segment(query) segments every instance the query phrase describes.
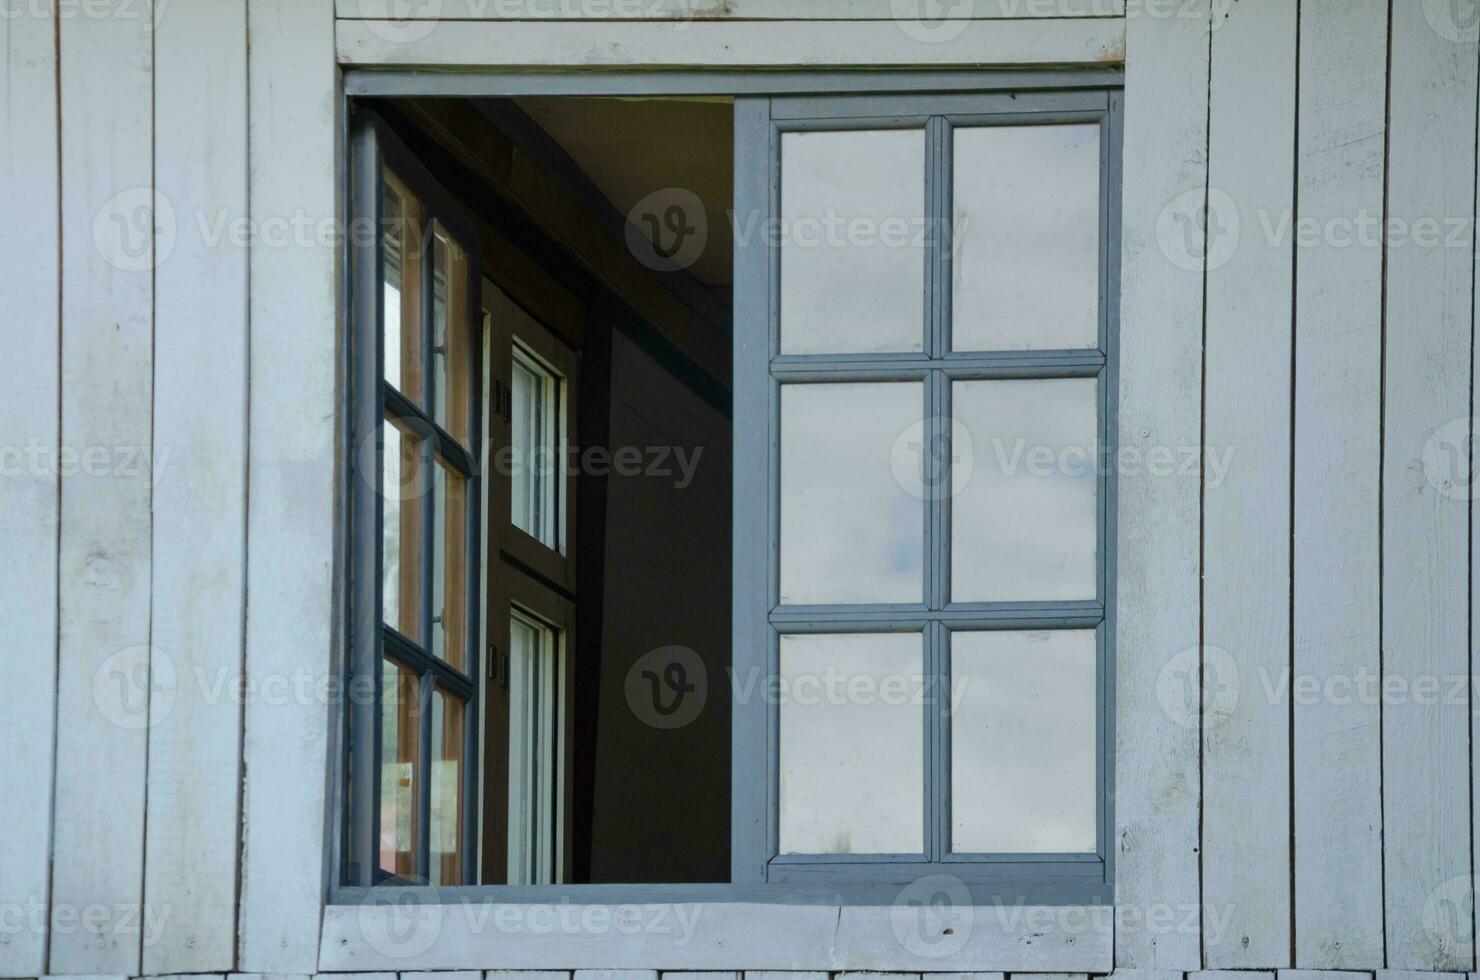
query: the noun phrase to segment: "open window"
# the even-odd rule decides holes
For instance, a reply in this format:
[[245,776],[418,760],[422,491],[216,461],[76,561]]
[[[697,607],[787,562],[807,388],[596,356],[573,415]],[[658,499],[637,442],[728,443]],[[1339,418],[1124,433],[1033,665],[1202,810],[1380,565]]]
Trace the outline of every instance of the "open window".
[[969,900],[1103,897],[1113,878],[1109,798],[1113,482],[1103,461],[1114,443],[1115,257],[1109,245],[1117,195],[1118,94],[1104,89],[858,97],[374,99],[356,105],[352,201],[384,231],[353,256],[356,438],[377,448],[355,454],[352,674],[374,678],[374,703],[349,717],[346,852],[340,883],[577,889],[587,884],[694,886],[701,896],[873,901],[929,874],[949,874]]

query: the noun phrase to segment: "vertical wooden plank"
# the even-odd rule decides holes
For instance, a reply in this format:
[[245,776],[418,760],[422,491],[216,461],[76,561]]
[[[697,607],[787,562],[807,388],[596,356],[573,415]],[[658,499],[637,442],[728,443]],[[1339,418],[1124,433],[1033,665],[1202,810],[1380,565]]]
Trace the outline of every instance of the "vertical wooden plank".
[[1470,386],[1477,49],[1474,26],[1461,33],[1434,15],[1451,9],[1448,5],[1393,2],[1391,17],[1387,278],[1382,512],[1383,798],[1387,967],[1426,970],[1467,969],[1472,963],[1471,830],[1469,770],[1468,698],[1451,696],[1454,679],[1468,675],[1468,507],[1426,476],[1425,447],[1439,427],[1470,415]]
[[[56,56],[54,12],[49,1],[33,8],[33,13],[0,22],[0,76],[7,80],[0,92],[0,175],[7,190],[6,216],[13,231],[0,237],[0,335],[6,338],[6,380],[0,387],[0,514],[0,541],[5,541],[6,560],[0,563],[0,621],[6,624],[7,680],[0,688],[0,744],[6,745],[6,791],[0,795],[0,827],[6,828],[7,845],[0,848],[0,909],[45,909],[48,889],[56,669],[59,419],[59,260]],[[38,975],[45,971],[45,920],[5,924],[0,943],[0,976]]]
[[1212,670],[1238,680],[1226,711],[1205,712],[1203,774],[1204,957],[1206,967],[1241,968],[1290,966],[1290,840],[1289,695],[1276,684],[1289,670],[1291,482],[1292,242],[1265,228],[1293,215],[1297,8],[1286,0],[1244,0],[1215,14],[1210,72],[1208,266],[1207,274],[1204,439],[1211,452],[1235,451],[1225,472],[1210,471],[1204,481],[1204,658]]
[[150,678],[152,270],[155,252],[151,183],[151,5],[121,1],[93,6],[88,16],[58,16],[61,106],[62,346],[61,436],[64,446],[61,498],[58,717],[54,820],[53,908],[77,913],[93,905],[110,910],[96,930],[75,928],[51,934],[49,970],[54,973],[129,973],[139,972],[147,739],[154,678]]
[[[250,367],[246,656],[247,682],[257,687],[308,677],[311,691],[329,677],[334,634],[336,399],[336,249],[310,232],[274,246],[262,240],[252,251],[250,270]],[[245,707],[243,856],[238,960],[243,971],[311,973],[316,969],[321,906],[325,891],[327,749],[331,711],[322,698],[250,699]],[[296,220],[311,229],[336,217],[337,108],[331,0],[249,0],[249,201],[254,225]]]
[[[1199,482],[1197,476],[1155,475],[1140,466],[1123,468],[1119,476],[1118,559],[1116,790],[1117,906],[1126,911],[1116,929],[1116,966],[1194,970],[1202,965],[1196,911],[1199,905],[1199,746],[1196,726],[1199,556]],[[1188,3],[1189,16],[1128,18],[1121,246],[1122,262],[1119,431],[1122,452],[1144,458],[1155,448],[1200,446],[1201,335],[1203,295],[1201,241],[1194,233],[1207,178],[1206,168],[1209,2]],[[1193,911],[1191,928],[1159,930],[1147,925],[1150,909],[1167,906]]]
[[240,701],[235,695],[241,674],[245,548],[246,386],[246,247],[237,223],[246,216],[246,14],[241,0],[201,0],[169,9],[155,33],[155,188],[174,213],[175,233],[169,254],[160,249],[155,281],[155,370],[154,441],[169,462],[155,494],[153,611],[154,675],[175,677],[171,705],[150,717],[145,894],[150,907],[169,910],[162,932],[144,947],[143,969],[146,975],[230,969],[234,967],[240,772]]
[[[1294,699],[1295,964],[1312,969],[1370,968],[1382,963],[1381,796],[1381,714],[1374,698],[1358,696],[1358,683],[1379,677],[1379,497],[1381,380],[1382,255],[1380,232],[1385,168],[1387,25],[1389,0],[1303,0],[1300,9],[1299,117],[1296,263],[1293,678],[1311,678],[1321,693]],[[1282,971],[1281,980],[1322,980]]]

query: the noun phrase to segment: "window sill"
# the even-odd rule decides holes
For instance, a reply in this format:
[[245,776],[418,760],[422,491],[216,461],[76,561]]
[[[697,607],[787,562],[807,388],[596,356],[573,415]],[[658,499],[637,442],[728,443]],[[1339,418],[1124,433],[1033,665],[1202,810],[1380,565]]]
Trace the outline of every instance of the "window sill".
[[422,904],[406,889],[406,901],[330,905],[325,909],[319,967],[322,972],[481,969],[854,970],[921,972],[979,971],[1108,973],[1112,965],[1112,905],[1010,905],[934,907],[924,892],[918,900],[868,905],[734,901],[508,902],[472,897],[466,902]]

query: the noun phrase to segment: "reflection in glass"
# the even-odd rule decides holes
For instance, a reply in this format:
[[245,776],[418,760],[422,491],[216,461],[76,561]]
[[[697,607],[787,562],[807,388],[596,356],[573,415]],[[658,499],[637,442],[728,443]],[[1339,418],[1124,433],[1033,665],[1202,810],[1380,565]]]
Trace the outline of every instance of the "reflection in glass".
[[1095,124],[965,127],[953,130],[954,160],[952,347],[956,350],[1091,348],[1098,347],[1099,267],[1099,128]]
[[555,376],[516,344],[512,364],[512,404],[511,439],[513,450],[511,518],[515,526],[550,548],[557,548],[557,475],[559,471],[558,412],[558,388]]
[[780,638],[780,786],[779,844],[781,853],[831,854],[916,853],[923,851],[923,773],[922,636],[916,633],[787,635]]
[[414,874],[417,836],[418,783],[417,770],[419,732],[418,714],[419,682],[414,673],[385,658],[382,663],[379,842],[380,867],[388,873],[408,876]]
[[423,398],[422,367],[421,254],[421,204],[387,171],[383,192],[382,279],[384,338],[383,343],[384,379],[414,403],[420,404]]
[[959,853],[1028,852],[1090,853],[1096,850],[1096,636],[1093,630],[1016,632],[958,632],[951,635],[952,690],[955,698],[951,721],[951,772],[952,850]]
[[508,854],[508,884],[547,884],[559,881],[556,834],[560,832],[557,797],[561,750],[561,658],[556,631],[517,610],[510,610],[509,710],[510,728]]
[[953,467],[970,466],[969,477],[951,502],[951,601],[1091,600],[1096,598],[1097,508],[1097,380],[1085,379],[958,381],[952,385],[952,414],[970,433],[970,446],[952,445]]
[[912,445],[922,415],[923,389],[919,382],[790,384],[781,388],[781,542],[780,597],[783,603],[921,602],[923,593],[923,501],[907,490],[895,473],[899,467],[919,468],[918,446]]
[[432,355],[433,388],[435,392],[434,420],[466,447],[468,443],[470,376],[468,295],[469,283],[467,254],[439,223],[433,239],[433,288]]
[[882,130],[874,131],[784,133],[781,148],[781,352],[787,354],[918,351],[923,349],[923,288],[926,251],[924,228],[924,138],[922,130]]
[[385,623],[412,639],[421,642],[420,601],[421,566],[419,547],[421,536],[420,442],[393,420],[383,422],[382,527],[382,616]]
[[435,505],[432,566],[432,654],[460,670],[464,666],[467,640],[465,625],[467,616],[467,532],[466,479],[438,456],[436,460],[437,470],[434,495]]
[[462,751],[464,743],[464,704],[439,689],[434,689],[431,704],[431,749],[429,846],[430,850],[430,882],[435,885],[454,885],[462,883],[462,812],[460,796]]

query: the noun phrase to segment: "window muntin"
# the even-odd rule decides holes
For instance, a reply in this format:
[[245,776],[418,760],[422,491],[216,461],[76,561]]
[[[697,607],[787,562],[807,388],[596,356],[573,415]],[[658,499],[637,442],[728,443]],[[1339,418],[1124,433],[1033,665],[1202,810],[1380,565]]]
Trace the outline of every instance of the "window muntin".
[[376,577],[381,628],[376,644],[380,659],[377,805],[373,810],[378,855],[372,878],[460,884],[471,862],[467,818],[473,744],[466,718],[476,703],[470,623],[477,519],[470,505],[478,457],[469,401],[473,376],[468,256],[459,242],[399,175],[382,170],[378,305],[380,382],[376,397],[380,418],[376,496],[380,534],[380,574]]
[[[924,738],[905,744],[912,764],[881,767],[861,776],[910,799],[922,814],[922,841],[911,850],[887,830],[897,811],[858,804],[867,787],[832,792],[854,803],[845,820],[819,809],[811,826],[832,830],[803,838],[797,782],[821,743],[855,738],[836,712],[811,739],[795,739],[799,715],[784,697],[764,714],[778,748],[767,770],[769,830],[754,845],[766,881],[798,883],[866,873],[879,880],[945,869],[970,881],[991,880],[1007,862],[1030,860],[1036,875],[1076,877],[1107,874],[1105,615],[1107,477],[1100,462],[1107,431],[1111,337],[1107,324],[1109,111],[1006,116],[930,114],[930,99],[912,100],[924,113],[882,121],[842,99],[811,101],[812,115],[772,114],[772,206],[782,228],[769,310],[770,503],[771,559],[763,607],[753,607],[773,638],[769,661],[784,689],[793,678],[796,644],[821,634],[842,640],[814,671],[857,674],[852,644],[881,632],[919,637]],[[924,314],[913,317],[894,299],[886,330],[901,338],[919,326],[920,345],[866,340],[878,323],[861,317],[840,324],[814,311],[851,302],[823,275],[789,277],[787,216],[810,210],[795,198],[794,151],[816,135],[846,133],[860,146],[885,133],[923,133],[923,277],[912,298]],[[1003,725],[1074,732],[1074,738],[1043,739],[1015,759],[998,754]],[[1025,221],[1005,192],[1042,197],[1056,180],[1076,180],[1038,225]],[[875,710],[871,726],[905,731],[921,709],[905,704]],[[885,392],[914,391],[909,414],[875,426],[888,411]],[[907,513],[921,515],[922,539],[891,552]],[[898,203],[872,220],[907,224],[916,212]],[[877,554],[892,554],[898,585],[883,588]],[[1011,643],[1030,626],[1049,628],[1050,643]],[[886,484],[897,503],[861,517]],[[887,268],[888,260],[848,256],[854,269]],[[1029,778],[1047,772],[1062,779],[1056,795]],[[1001,650],[1027,657],[1047,651],[1041,662],[1005,663]],[[840,390],[834,411],[808,411]],[[1044,695],[1064,672],[1062,698]],[[799,452],[799,432],[816,449]],[[959,644],[962,670],[951,666]]]

